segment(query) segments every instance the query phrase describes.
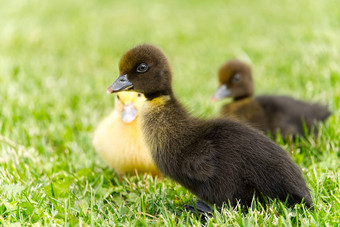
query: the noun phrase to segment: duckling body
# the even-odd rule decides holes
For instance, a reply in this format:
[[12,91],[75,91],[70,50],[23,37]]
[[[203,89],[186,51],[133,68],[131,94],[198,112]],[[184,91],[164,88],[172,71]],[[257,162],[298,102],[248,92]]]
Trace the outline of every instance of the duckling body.
[[304,197],[308,205],[313,204],[303,178],[297,166],[289,157],[285,151],[280,148],[274,143],[247,126],[224,119],[205,121],[193,118],[187,113],[174,97],[161,97],[153,101],[149,101],[143,108],[142,123],[145,137],[151,149],[154,160],[161,172],[183,185],[203,200],[220,206],[224,201],[230,201],[231,205],[236,205],[237,199],[241,199],[243,204],[250,205],[254,195],[259,196],[263,194],[273,198],[278,198],[284,201],[289,194],[288,202],[292,204],[301,202]]
[[141,94],[134,92],[119,92],[116,97],[114,110],[105,118],[101,121],[95,131],[93,138],[93,144],[95,149],[104,161],[116,171],[119,176],[128,173],[133,175],[137,172],[145,172],[150,173],[153,175],[160,175],[159,171],[152,160],[151,154],[144,141],[141,135],[141,131],[139,123],[139,114],[141,107],[145,101],[145,97]]
[[159,49],[150,45],[140,45],[127,52],[120,61],[120,71],[121,75],[108,89],[109,93],[130,89],[143,93],[147,99],[141,111],[141,121],[144,138],[151,151],[153,159],[161,172],[183,185],[204,201],[220,206],[225,202],[230,202],[234,207],[239,199],[242,204],[250,205],[254,195],[260,198],[264,195],[274,198],[278,198],[285,201],[288,196],[288,203],[293,204],[304,201],[308,207],[312,207],[312,201],[307,187],[299,169],[284,150],[269,139],[248,126],[226,119],[204,120],[192,117],[177,100],[172,91],[171,84],[171,71],[165,56]]
[[220,117],[229,117],[248,124],[257,129],[266,133],[269,131],[274,135],[279,131],[283,137],[290,135],[305,135],[305,126],[310,133],[313,129],[316,134],[315,122],[325,121],[331,114],[326,107],[319,104],[305,102],[285,96],[254,96],[254,86],[250,67],[241,61],[236,60],[232,60],[221,66],[219,73],[219,78],[220,86],[213,98],[216,100],[226,97],[231,97],[235,99],[231,102],[226,104],[220,109]]
[[284,96],[256,96],[255,100],[262,108],[264,112],[265,117],[268,123],[267,129],[274,134],[279,130],[283,137],[290,135],[305,135],[305,126],[308,132],[312,132],[313,129],[315,134],[317,130],[315,123],[325,121],[331,114],[326,107],[316,103],[309,103],[294,99],[290,97]]
[[222,107],[220,111],[220,116],[223,117],[227,117],[233,120],[245,123],[257,129],[262,131],[266,131],[268,129],[269,125],[268,119],[266,117],[266,113],[262,106],[261,107],[260,103],[255,100],[251,97],[249,97],[236,101],[235,101],[231,104],[227,104],[223,106]]

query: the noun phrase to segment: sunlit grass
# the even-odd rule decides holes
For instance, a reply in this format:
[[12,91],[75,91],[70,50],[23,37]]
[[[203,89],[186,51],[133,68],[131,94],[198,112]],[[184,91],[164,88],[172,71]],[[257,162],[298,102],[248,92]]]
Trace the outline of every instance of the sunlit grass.
[[314,213],[299,207],[288,208],[279,202],[256,204],[248,210],[224,208],[222,212],[215,211],[213,216],[205,222],[207,226],[245,226],[284,225],[335,226],[340,218],[339,140],[340,130],[340,11],[337,0],[313,1],[296,1],[286,0],[275,3],[267,0],[253,1],[175,1],[167,2],[130,0],[126,1],[56,1],[18,0],[3,2],[0,11],[0,183],[0,221],[1,225],[37,223],[44,225],[172,225],[200,225],[201,220],[184,210],[183,204],[193,204],[196,198],[184,188],[168,179],[154,179],[150,176],[126,177],[120,182],[115,175],[96,154],[91,144],[92,133],[99,120],[113,108],[113,97],[105,94],[106,87],[118,76],[118,62],[121,55],[128,49],[140,43],[151,43],[160,47],[168,56],[174,75],[174,87],[176,95],[194,115],[210,118],[214,117],[223,102],[212,104],[210,98],[217,86],[217,68],[229,58],[239,58],[252,64],[257,94],[286,94],[305,100],[311,100],[327,104],[334,115],[321,127],[318,137],[304,139],[297,144],[276,141],[291,154],[294,160],[301,168],[311,192],[315,207]]

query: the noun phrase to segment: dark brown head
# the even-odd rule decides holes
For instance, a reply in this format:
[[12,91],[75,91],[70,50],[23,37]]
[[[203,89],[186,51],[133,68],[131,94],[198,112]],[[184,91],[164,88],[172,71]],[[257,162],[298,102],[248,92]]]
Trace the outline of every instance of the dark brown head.
[[116,81],[107,89],[107,93],[112,93],[125,90],[134,90],[143,93],[148,100],[162,95],[172,94],[171,83],[171,71],[166,56],[159,49],[154,46],[146,44],[144,44],[133,48],[126,52],[121,59],[119,65],[120,75]]
[[212,98],[214,102],[215,101],[221,99],[225,97],[231,97],[235,99],[235,100],[240,99],[246,97],[252,96],[254,92],[254,87],[251,70],[247,64],[242,62],[238,60],[231,60],[221,66],[218,73],[219,81],[219,87]]

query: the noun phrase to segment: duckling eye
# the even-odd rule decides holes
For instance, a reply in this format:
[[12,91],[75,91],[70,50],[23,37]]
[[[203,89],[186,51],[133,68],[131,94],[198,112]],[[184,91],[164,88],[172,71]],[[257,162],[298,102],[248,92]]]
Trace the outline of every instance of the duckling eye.
[[118,94],[117,97],[118,101],[120,101],[120,98]]
[[238,73],[234,75],[232,79],[234,83],[235,82],[239,82],[241,79],[241,75]]
[[147,71],[148,69],[148,65],[146,63],[141,63],[137,68],[136,70],[138,73],[142,73]]
[[137,97],[141,97],[141,94],[139,93],[138,92]]

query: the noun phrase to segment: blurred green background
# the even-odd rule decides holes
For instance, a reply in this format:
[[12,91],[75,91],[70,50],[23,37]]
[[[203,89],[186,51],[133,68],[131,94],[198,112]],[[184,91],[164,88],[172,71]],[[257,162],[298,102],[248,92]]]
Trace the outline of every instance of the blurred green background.
[[[106,95],[105,91],[118,75],[118,62],[123,53],[130,48],[141,43],[149,43],[160,47],[168,56],[174,75],[174,89],[178,98],[193,114],[207,118],[213,117],[224,102],[212,104],[210,98],[217,86],[217,68],[230,58],[238,58],[252,64],[257,94],[286,94],[297,98],[324,103],[333,111],[333,115],[321,130],[321,138],[308,140],[304,147],[296,149],[281,143],[292,155],[294,159],[304,170],[308,183],[315,192],[312,197],[318,201],[330,191],[339,197],[339,188],[340,66],[340,9],[338,0],[308,1],[283,0],[279,1],[257,0],[206,1],[202,0],[144,1],[131,0],[121,1],[95,0],[87,1],[51,1],[23,0],[1,1],[0,9],[0,132],[1,136],[0,179],[0,195],[7,201],[0,204],[1,223],[18,222],[22,224],[33,222],[48,224],[86,223],[109,224],[130,221],[136,224],[138,219],[133,211],[126,213],[104,206],[114,193],[123,204],[139,209],[139,203],[128,200],[130,193],[141,193],[148,198],[148,193],[129,186],[132,181],[138,182],[137,178],[126,178],[124,182],[111,183],[114,174],[95,153],[91,145],[92,132],[100,119],[113,109],[113,96]],[[328,216],[327,204],[338,204],[331,209],[339,208],[339,201],[330,196],[328,202],[320,203],[325,215],[308,216],[307,221],[313,220],[317,222],[324,218],[329,225],[339,216],[339,209],[334,218]],[[178,220],[176,215],[164,219],[160,218],[160,213],[166,216],[170,202],[163,207],[143,210],[167,224],[186,220],[182,214]],[[60,198],[50,191],[52,183],[60,184]],[[335,176],[330,187],[321,189],[329,176]],[[162,187],[180,187],[169,180],[165,180]],[[103,207],[113,214],[96,217]],[[166,195],[159,192],[154,199],[158,201]],[[235,215],[234,219],[243,222],[245,217]],[[122,186],[127,194],[117,191],[117,186]],[[87,212],[73,214],[84,207]],[[171,194],[169,201],[176,199],[177,194]],[[54,208],[63,216],[53,215]],[[88,184],[95,191],[88,191]],[[159,204],[151,199],[148,203]],[[191,199],[190,192],[184,195]]]

